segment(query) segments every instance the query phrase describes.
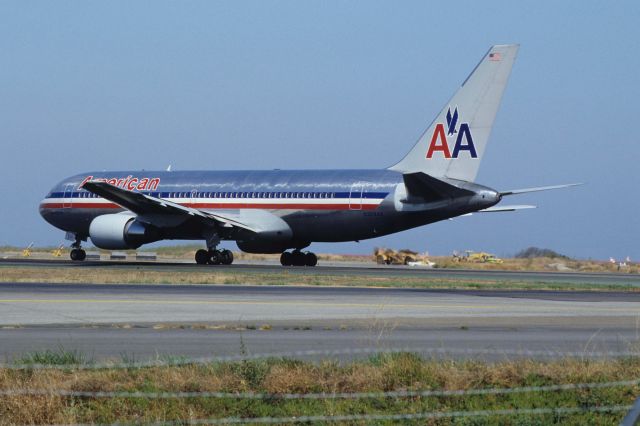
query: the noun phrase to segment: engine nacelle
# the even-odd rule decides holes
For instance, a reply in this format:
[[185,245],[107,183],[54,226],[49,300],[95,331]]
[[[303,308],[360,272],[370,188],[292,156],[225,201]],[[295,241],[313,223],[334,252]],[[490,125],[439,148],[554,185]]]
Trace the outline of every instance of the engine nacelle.
[[133,216],[121,214],[108,214],[97,216],[91,223],[89,229],[89,235],[93,244],[97,247],[104,249],[135,249],[144,244],[153,242],[161,239],[157,230],[151,226],[140,222]]

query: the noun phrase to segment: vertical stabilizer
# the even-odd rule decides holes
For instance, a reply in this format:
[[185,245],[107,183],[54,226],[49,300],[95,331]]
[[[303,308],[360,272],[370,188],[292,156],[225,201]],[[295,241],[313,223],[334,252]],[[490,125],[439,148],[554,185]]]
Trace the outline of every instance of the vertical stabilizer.
[[411,150],[401,161],[389,169],[406,173],[422,172],[437,178],[443,177],[474,182],[497,112],[519,45],[494,45],[489,50]]

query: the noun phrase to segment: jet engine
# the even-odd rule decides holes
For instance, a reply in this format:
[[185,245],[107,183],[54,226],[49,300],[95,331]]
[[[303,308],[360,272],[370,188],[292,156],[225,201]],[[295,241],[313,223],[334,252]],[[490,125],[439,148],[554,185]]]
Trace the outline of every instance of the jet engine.
[[121,214],[107,214],[98,216],[92,220],[89,229],[89,235],[94,245],[103,249],[135,249],[145,244],[160,240],[161,238],[157,229],[152,226],[139,221],[133,216]]

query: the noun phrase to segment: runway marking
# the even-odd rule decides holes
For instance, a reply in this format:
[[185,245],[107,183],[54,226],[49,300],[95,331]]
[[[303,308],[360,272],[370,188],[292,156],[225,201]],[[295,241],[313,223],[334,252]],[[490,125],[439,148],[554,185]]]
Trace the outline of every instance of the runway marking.
[[[164,305],[255,305],[278,306],[315,306],[338,307],[371,308],[413,308],[436,309],[473,309],[487,310],[494,309],[498,310],[524,308],[530,308],[531,304],[505,306],[505,305],[445,304],[398,304],[382,302],[378,303],[338,303],[295,301],[236,301],[176,300],[140,299],[136,300],[124,299],[0,299],[0,303],[49,304],[63,303],[72,304],[141,304]],[[640,306],[630,307],[607,307],[585,306],[560,306],[540,305],[540,308],[547,310],[566,311],[584,311],[625,312],[637,310],[640,314]],[[556,303],[566,303],[560,302],[552,301]]]

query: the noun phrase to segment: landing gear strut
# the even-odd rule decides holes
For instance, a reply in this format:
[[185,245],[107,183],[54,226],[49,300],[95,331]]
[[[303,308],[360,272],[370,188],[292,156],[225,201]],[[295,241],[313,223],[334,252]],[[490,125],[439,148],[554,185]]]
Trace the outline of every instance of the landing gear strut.
[[233,253],[229,250],[225,249],[223,250],[211,249],[209,250],[201,249],[196,251],[195,258],[197,264],[204,265],[204,264],[217,265],[221,264],[225,265],[229,265],[233,263]]
[[81,247],[81,240],[77,235],[76,238],[75,242],[71,245],[72,249],[70,252],[70,257],[72,261],[82,261],[86,259],[86,253]]
[[310,252],[302,252],[299,250],[295,250],[291,252],[283,252],[280,258],[281,265],[286,266],[308,266],[312,267],[317,265],[317,257],[314,253]]

